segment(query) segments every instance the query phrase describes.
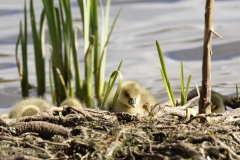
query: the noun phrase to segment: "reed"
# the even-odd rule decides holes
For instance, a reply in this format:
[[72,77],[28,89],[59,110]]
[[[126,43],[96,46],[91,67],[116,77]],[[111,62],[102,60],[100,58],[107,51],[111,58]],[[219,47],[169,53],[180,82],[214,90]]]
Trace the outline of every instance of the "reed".
[[156,41],[156,44],[157,48],[160,61],[161,66],[160,71],[165,87],[170,101],[171,101],[172,106],[176,106],[176,103],[174,95],[169,81],[166,69],[166,65],[165,64],[163,55],[160,45],[158,41]]
[[101,104],[100,109],[106,108],[105,107],[105,105],[109,95],[113,87],[118,76],[119,76],[119,79],[118,86],[113,98],[113,102],[112,106],[114,106],[119,95],[121,87],[122,81],[122,74],[120,70],[122,65],[122,62],[124,61],[121,61],[118,67],[118,69],[113,72],[110,77],[108,83],[107,88],[105,94],[103,98],[103,100]]
[[185,91],[184,80],[184,73],[183,64],[181,60],[180,65],[180,79],[181,95],[181,105],[182,105],[186,104],[187,100],[189,87],[192,75],[189,75],[188,78],[186,89]]
[[104,81],[105,73],[106,55],[106,48],[109,41],[110,37],[112,33],[117,20],[121,12],[122,8],[123,7],[121,7],[116,16],[114,20],[112,25],[111,26],[109,34],[107,31],[108,29],[109,14],[110,8],[110,2],[112,1],[108,1],[107,4],[106,8],[106,12],[104,22],[102,28],[102,34],[101,47],[100,52],[99,66],[94,70],[99,70],[96,75],[95,78],[96,79],[95,82],[97,82],[96,86],[96,94],[99,100],[100,98],[100,101],[104,92],[104,85],[105,79]]
[[62,40],[61,23],[60,18],[59,9],[54,6],[54,1],[52,0],[42,0],[44,7],[45,15],[46,15],[49,33],[50,43],[52,50],[51,48],[52,54],[51,52],[52,66],[53,76],[55,87],[57,104],[60,104],[63,100],[67,98],[67,96],[63,85],[61,79],[58,74],[56,69],[58,69],[64,79],[64,81],[67,81],[66,76],[66,70],[64,67],[65,66],[62,56],[66,57],[66,52],[64,56],[62,50]]
[[[38,95],[43,96],[45,92],[45,55],[44,51],[45,39],[45,17],[47,22],[47,28],[49,32],[50,46],[50,52],[51,56],[49,63],[49,76],[50,86],[53,103],[59,104],[68,97],[73,97],[75,96],[85,102],[88,107],[94,107],[93,99],[95,90],[95,95],[101,103],[105,91],[104,87],[106,83],[104,79],[105,75],[106,51],[109,40],[118,17],[120,14],[122,7],[119,11],[108,33],[110,8],[111,0],[107,1],[105,13],[101,2],[100,0],[102,15],[102,31],[99,32],[98,9],[98,0],[78,0],[79,7],[82,19],[82,30],[78,25],[75,27],[72,19],[70,1],[68,0],[63,1],[59,0],[59,6],[55,7],[54,0],[42,0],[44,9],[43,10],[40,19],[39,32],[37,29],[33,0],[31,0],[30,4],[31,27],[34,46],[35,62],[37,81]],[[22,91],[24,96],[28,96],[27,52],[27,20],[26,3],[24,4],[24,31],[22,28],[22,22],[20,22],[20,32],[16,47],[16,60],[18,65],[18,69],[22,86]],[[85,79],[81,79],[78,57],[78,44],[77,37],[78,29],[83,36],[84,42],[84,62]],[[18,54],[18,46],[21,41],[22,51],[23,68],[22,70]]]
[[[169,81],[166,69],[166,67],[163,54],[159,43],[160,42],[156,41],[156,44],[160,61],[161,67],[160,66],[160,71],[165,87],[166,90],[170,101],[172,105],[172,106],[176,106],[176,102],[174,94],[172,90],[172,88]],[[184,63],[180,62],[180,78],[181,96],[181,105],[182,105],[186,104],[188,95],[188,92],[190,84],[191,78],[193,76],[189,75],[188,78],[187,84],[185,89],[184,80],[184,73],[183,64]],[[150,114],[151,115],[154,110],[155,106],[151,107],[150,108],[153,108],[153,110],[149,111],[149,106],[147,104],[146,106],[145,105],[147,111],[148,110]]]
[[[22,89],[22,97],[27,97],[28,95],[29,84],[28,79],[28,71],[27,54],[27,16],[26,5],[26,1],[24,1],[24,29],[22,26],[22,21],[20,21],[20,32],[17,40],[15,52],[16,59],[18,70],[20,80]],[[21,43],[22,59],[22,68],[21,65],[18,53],[18,49],[19,43]]]
[[[106,9],[104,13],[102,2],[100,1],[102,17],[102,24],[101,28],[102,28],[101,32],[99,32],[98,12],[98,4],[96,0],[88,1],[90,0],[78,0],[79,8],[80,8],[83,25],[84,45],[84,52],[86,56],[88,46],[90,41],[90,37],[94,35],[94,43],[93,45],[94,47],[92,51],[93,53],[93,66],[94,78],[95,90],[95,94],[99,102],[101,103],[105,89],[104,90],[105,82],[105,69],[106,57],[107,45],[109,41],[110,37],[112,33],[117,20],[121,12],[122,8],[120,9],[115,18],[112,24],[109,32],[108,33],[109,22],[110,8],[111,0],[107,0]],[[87,90],[88,93],[93,92],[91,87],[91,86],[93,86],[86,83],[91,83],[90,81],[86,81],[84,86],[85,90]],[[89,71],[88,67],[92,67],[89,64],[85,63],[85,68]],[[89,74],[87,79],[88,79],[92,80],[92,76],[91,78]],[[101,39],[99,35],[101,33]]]
[[43,96],[45,92],[45,54],[44,52],[45,48],[44,44],[45,38],[45,14],[44,10],[42,11],[40,21],[40,25],[39,34],[37,31],[35,16],[33,2],[33,0],[31,0],[30,3],[30,11],[31,23],[32,35],[34,46],[35,63],[37,82],[37,92],[39,96]]

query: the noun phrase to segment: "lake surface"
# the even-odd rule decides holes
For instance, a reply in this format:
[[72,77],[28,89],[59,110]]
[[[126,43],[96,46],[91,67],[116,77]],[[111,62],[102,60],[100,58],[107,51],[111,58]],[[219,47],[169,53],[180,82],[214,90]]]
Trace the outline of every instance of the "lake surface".
[[[123,60],[122,72],[124,80],[136,80],[155,94],[159,102],[165,101],[167,98],[164,86],[159,69],[160,64],[156,47],[156,40],[158,40],[165,56],[165,61],[170,82],[175,92],[179,94],[180,88],[180,61],[183,61],[186,82],[188,74],[192,74],[191,87],[194,87],[196,83],[201,86],[202,51],[204,27],[205,0],[144,0],[112,0],[110,23],[112,22],[119,9],[123,4],[123,10],[118,20],[109,43],[107,53],[106,76],[106,80],[117,67],[120,61]],[[214,17],[214,30],[224,38],[222,39],[213,36],[212,76],[212,87],[214,90],[227,95],[235,93],[235,85],[240,83],[240,7],[240,0],[215,0]],[[15,57],[15,46],[19,31],[19,23],[23,16],[23,0],[11,0],[7,1],[0,1],[0,103],[0,114],[6,112],[17,100],[21,98],[21,91]],[[29,31],[28,59],[30,83],[36,84],[33,49],[31,38],[31,34]],[[72,0],[72,10],[74,19],[80,19],[80,14],[77,2]],[[79,61],[83,70],[83,42],[79,39]],[[37,20],[42,9],[42,1],[34,0]],[[46,43],[46,56],[48,61],[49,55],[49,45]],[[80,21],[76,21],[76,25],[81,25]],[[31,95],[35,95],[35,91],[30,91]],[[51,100],[50,95],[46,98]],[[49,84],[47,87],[49,91]]]

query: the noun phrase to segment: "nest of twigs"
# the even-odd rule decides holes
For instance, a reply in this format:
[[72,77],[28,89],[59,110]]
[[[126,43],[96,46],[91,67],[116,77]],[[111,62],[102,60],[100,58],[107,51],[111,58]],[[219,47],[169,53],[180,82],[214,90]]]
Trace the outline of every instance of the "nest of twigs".
[[198,159],[240,159],[240,134],[239,130],[240,120],[240,110],[237,109],[219,114],[201,115],[195,116],[188,120],[182,117],[176,116],[171,119],[152,117],[148,116],[132,115],[125,113],[111,113],[107,111],[92,109],[78,109],[70,107],[55,108],[50,112],[44,112],[35,116],[25,117],[18,119],[0,119],[0,151],[1,159],[74,159],[139,159]]

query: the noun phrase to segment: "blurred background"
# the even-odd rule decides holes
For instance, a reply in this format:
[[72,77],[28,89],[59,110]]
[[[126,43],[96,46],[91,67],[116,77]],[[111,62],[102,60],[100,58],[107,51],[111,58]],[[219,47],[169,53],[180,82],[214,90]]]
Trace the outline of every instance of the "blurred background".
[[[151,91],[157,98],[159,102],[167,101],[167,97],[160,73],[159,68],[160,64],[156,47],[156,40],[158,40],[165,56],[165,61],[169,78],[174,92],[180,93],[180,61],[182,61],[184,66],[185,82],[186,84],[188,75],[191,74],[192,78],[190,85],[192,89],[196,84],[201,85],[202,65],[202,51],[204,26],[205,0],[112,0],[110,19],[110,25],[122,5],[123,9],[118,19],[109,43],[107,51],[106,76],[107,81],[112,72],[116,69],[120,61],[123,60],[122,72],[124,80],[136,80]],[[240,77],[239,73],[240,67],[240,0],[215,0],[214,13],[214,30],[224,38],[222,39],[213,36],[212,75],[212,89],[226,95],[234,95],[236,83],[240,86]],[[9,0],[7,1],[0,1],[0,100],[0,114],[7,112],[16,101],[21,98],[21,90],[15,56],[15,50],[17,39],[19,32],[19,23],[23,16],[24,0]],[[31,84],[36,85],[35,67],[31,32],[29,27],[28,57],[29,73],[29,80]],[[73,18],[75,19],[75,25],[81,25],[81,18],[77,1],[71,0]],[[42,0],[34,0],[34,5],[37,22],[39,21],[42,8]],[[79,37],[79,61],[82,74],[83,72],[83,41]],[[47,78],[47,91],[46,98],[51,102],[49,91],[48,76]],[[49,44],[46,44],[46,58],[49,59]],[[31,89],[30,95],[36,95],[35,89]],[[26,1],[28,11],[29,13],[29,1]],[[48,64],[46,68],[48,72]],[[28,24],[30,27],[30,20]]]

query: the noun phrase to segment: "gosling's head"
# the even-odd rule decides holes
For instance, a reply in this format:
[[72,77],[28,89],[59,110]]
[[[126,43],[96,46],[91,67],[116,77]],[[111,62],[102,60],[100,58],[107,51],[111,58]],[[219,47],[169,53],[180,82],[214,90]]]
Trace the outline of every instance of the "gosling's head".
[[26,105],[28,106],[24,106],[22,109],[22,117],[27,116],[32,116],[37,114],[41,112],[39,108],[37,106],[33,105]]
[[78,108],[83,108],[82,104],[80,102],[77,98],[68,98],[64,100],[60,105],[61,106],[67,105],[68,106],[74,106]]
[[138,82],[130,81],[126,81],[128,82],[124,82],[122,85],[119,97],[119,101],[129,107],[133,107],[135,108],[140,102],[142,88],[141,88],[140,84],[136,83]]
[[9,118],[9,114],[2,114],[1,117],[3,119],[8,119]]

